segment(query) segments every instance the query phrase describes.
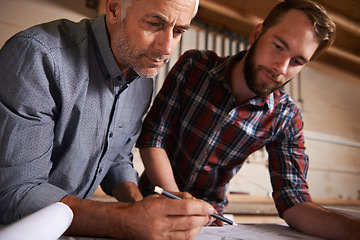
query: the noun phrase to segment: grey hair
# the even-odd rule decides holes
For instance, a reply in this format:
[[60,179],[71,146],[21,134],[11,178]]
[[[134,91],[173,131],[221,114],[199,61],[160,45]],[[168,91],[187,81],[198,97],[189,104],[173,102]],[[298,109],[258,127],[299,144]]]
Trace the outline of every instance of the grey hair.
[[[120,0],[122,8],[121,9],[121,19],[124,23],[125,20],[129,9],[135,0]],[[198,11],[199,5],[199,0],[196,0],[196,4],[194,14],[193,13],[193,18],[195,17]]]
[[129,9],[135,0],[120,0],[121,4],[121,19],[124,23]]

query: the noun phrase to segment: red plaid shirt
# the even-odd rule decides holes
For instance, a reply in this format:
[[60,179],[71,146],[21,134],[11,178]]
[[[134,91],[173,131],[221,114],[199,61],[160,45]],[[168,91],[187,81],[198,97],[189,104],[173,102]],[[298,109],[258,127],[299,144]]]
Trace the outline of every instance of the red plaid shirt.
[[[231,69],[236,61],[240,60],[244,56],[244,52],[230,58],[220,58],[214,52],[193,50],[185,53],[178,61],[169,74],[165,82],[144,122],[142,132],[137,143],[137,147],[157,147],[165,149],[173,167],[174,176],[180,190],[188,192],[194,196],[212,203],[221,213],[227,202],[225,192],[230,180],[242,166],[247,157],[255,151],[265,146],[269,156],[269,169],[273,191],[273,197],[280,216],[287,209],[298,203],[311,200],[308,190],[308,186],[305,179],[308,167],[308,158],[305,152],[302,121],[299,110],[289,95],[279,90],[266,97],[252,99],[244,104],[237,106],[233,97],[229,83]],[[147,189],[148,182],[144,174],[140,180],[139,186],[142,190]]]

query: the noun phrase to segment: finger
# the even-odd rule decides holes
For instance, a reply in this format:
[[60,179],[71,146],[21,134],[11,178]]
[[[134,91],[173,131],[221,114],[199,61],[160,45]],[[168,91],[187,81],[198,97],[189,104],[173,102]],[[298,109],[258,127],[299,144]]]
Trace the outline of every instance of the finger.
[[171,231],[187,231],[198,228],[201,228],[206,225],[209,220],[209,217],[205,216],[169,216],[168,218],[171,222]]
[[197,199],[190,194],[191,193],[186,192],[180,192],[176,194],[183,199]]
[[165,196],[157,194],[151,194],[153,195],[149,195],[148,198],[156,198],[165,197]]
[[206,226],[210,226],[216,219],[213,217],[209,216],[208,221],[205,225]]
[[166,211],[168,215],[198,215],[207,216],[212,214],[216,211],[215,210],[212,205],[209,204],[204,201],[196,199],[186,199],[180,200],[168,199],[164,199],[163,205],[162,205],[164,210]]

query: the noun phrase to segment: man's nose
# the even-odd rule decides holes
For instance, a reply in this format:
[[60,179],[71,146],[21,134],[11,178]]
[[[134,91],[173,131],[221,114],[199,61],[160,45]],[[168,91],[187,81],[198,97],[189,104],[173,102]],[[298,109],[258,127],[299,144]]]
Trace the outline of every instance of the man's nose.
[[288,57],[282,56],[278,58],[277,58],[275,62],[273,64],[273,68],[277,75],[286,75],[290,61],[290,59]]
[[155,49],[160,52],[161,52],[162,55],[171,55],[173,51],[174,45],[176,45],[172,30],[165,30],[167,31],[162,31],[162,33],[158,35],[156,41],[155,45]]

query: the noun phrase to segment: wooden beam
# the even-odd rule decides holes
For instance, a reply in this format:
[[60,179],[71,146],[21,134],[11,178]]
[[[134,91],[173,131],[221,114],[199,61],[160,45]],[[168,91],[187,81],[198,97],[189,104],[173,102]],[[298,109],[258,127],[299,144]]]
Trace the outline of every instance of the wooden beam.
[[360,24],[359,24],[356,22],[351,20],[343,15],[330,11],[328,11],[328,13],[332,20],[336,23],[337,27],[337,28],[341,28],[345,30],[354,34],[355,35],[360,36]]
[[200,7],[202,7],[214,12],[217,12],[218,14],[226,16],[234,19],[240,22],[250,24],[254,26],[263,21],[263,19],[249,12],[243,11],[235,10],[226,6],[222,4],[220,4],[207,0],[201,0],[200,3]]
[[345,59],[349,61],[354,63],[355,64],[360,65],[360,56],[358,56],[354,54],[347,52],[341,49],[336,47],[337,46],[333,46],[328,49],[327,48],[327,53],[334,55],[340,58]]

